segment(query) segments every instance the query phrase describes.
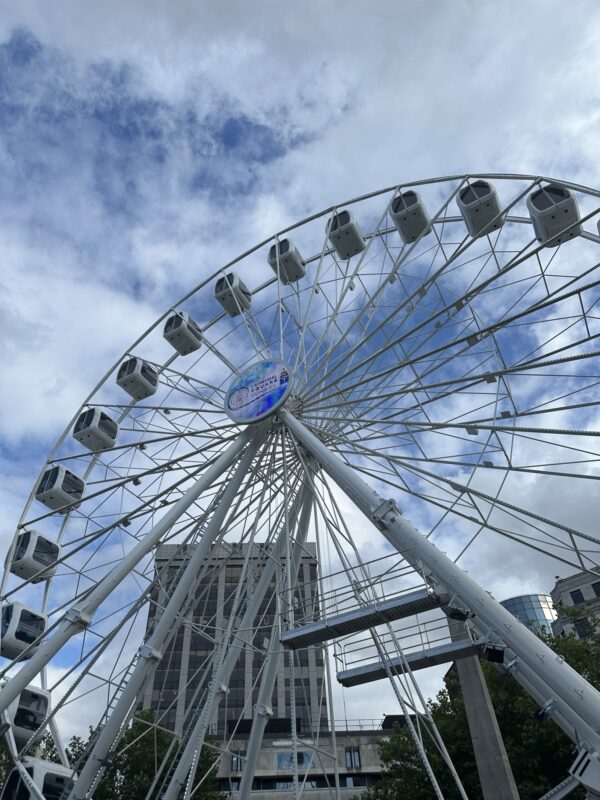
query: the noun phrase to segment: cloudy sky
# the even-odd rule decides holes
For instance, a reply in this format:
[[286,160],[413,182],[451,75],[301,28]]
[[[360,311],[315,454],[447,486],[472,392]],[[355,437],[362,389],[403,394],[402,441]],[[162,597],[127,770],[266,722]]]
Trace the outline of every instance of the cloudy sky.
[[0,0],[0,238],[3,389],[0,399],[0,457],[3,549],[8,545],[23,504],[51,446],[91,388],[147,326],[190,287],[254,243],[309,213],[378,188],[429,176],[469,172],[519,172],[554,176],[596,187],[600,184],[600,6],[592,0],[512,2],[334,2],[310,0],[296,5],[273,2],[103,2]]

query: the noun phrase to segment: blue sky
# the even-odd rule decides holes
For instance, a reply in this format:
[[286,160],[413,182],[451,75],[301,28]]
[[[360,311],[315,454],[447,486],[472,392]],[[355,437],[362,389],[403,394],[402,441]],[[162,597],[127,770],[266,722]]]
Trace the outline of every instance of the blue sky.
[[50,7],[41,0],[0,1],[0,311],[4,333],[0,347],[4,371],[0,413],[0,455],[3,550],[9,543],[20,511],[48,451],[89,390],[136,337],[183,292],[243,250],[299,218],[349,197],[407,180],[466,171],[505,171],[552,175],[594,186],[600,185],[600,6],[592,0],[477,3],[466,0],[420,4],[381,2],[376,10],[363,0],[348,0],[341,15],[337,4],[312,0],[294,7],[274,2],[218,4],[132,0],[97,4],[58,0]]

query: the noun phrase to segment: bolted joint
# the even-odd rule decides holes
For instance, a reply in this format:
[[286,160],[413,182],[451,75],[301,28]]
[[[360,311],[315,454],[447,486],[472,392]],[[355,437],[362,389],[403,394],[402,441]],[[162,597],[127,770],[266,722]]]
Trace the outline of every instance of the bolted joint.
[[64,618],[69,622],[83,629],[88,627],[92,623],[92,619],[91,615],[83,610],[76,607],[73,607],[67,611]]
[[162,658],[163,652],[148,645],[143,645],[140,649],[139,653],[140,657],[146,660],[158,662]]
[[532,718],[536,719],[537,721],[542,722],[550,716],[552,711],[552,707],[554,706],[556,701],[555,698],[550,698],[542,707],[537,710],[532,714]]
[[271,706],[264,704],[257,704],[255,708],[257,716],[269,719],[273,716],[273,710]]
[[396,516],[401,516],[402,512],[398,509],[393,500],[389,499],[384,501],[371,513],[371,517],[376,526],[381,529],[386,529],[386,517],[391,514],[393,515],[390,521],[393,522]]
[[99,762],[103,767],[109,766],[114,763],[117,755],[117,751],[118,750],[114,749],[109,751],[106,755],[106,757]]

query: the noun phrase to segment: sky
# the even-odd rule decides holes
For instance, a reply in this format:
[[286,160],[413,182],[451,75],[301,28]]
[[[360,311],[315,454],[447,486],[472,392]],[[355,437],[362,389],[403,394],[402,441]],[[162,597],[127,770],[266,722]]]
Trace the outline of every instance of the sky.
[[18,517],[47,453],[92,387],[144,329],[190,287],[269,234],[313,212],[380,187],[437,175],[486,171],[550,175],[596,187],[600,184],[600,8],[594,0],[512,2],[383,2],[309,0],[301,4],[227,2],[56,2],[0,0],[0,311],[4,333],[0,346],[3,368],[0,402],[0,494],[3,550],[10,544]]

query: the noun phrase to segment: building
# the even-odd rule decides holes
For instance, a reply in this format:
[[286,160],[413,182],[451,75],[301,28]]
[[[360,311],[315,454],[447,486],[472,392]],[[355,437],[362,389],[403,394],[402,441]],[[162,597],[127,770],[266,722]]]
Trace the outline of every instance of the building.
[[[600,577],[584,570],[566,578],[558,578],[555,585],[551,592],[551,596],[558,614],[558,618],[553,625],[553,630],[556,635],[565,635],[573,633],[580,638],[587,638],[593,630],[593,620],[589,621],[591,616],[600,620]],[[600,629],[600,624],[596,624],[596,629]],[[568,609],[574,609],[570,613]],[[576,613],[580,611],[580,616]]]
[[[195,599],[185,624],[180,627],[143,690],[140,706],[154,710],[161,724],[183,737],[187,710],[199,707],[211,673],[211,662],[215,647],[227,626],[249,546],[224,544],[213,548],[205,571],[195,591]],[[253,640],[240,649],[240,656],[230,678],[227,692],[219,706],[217,718],[212,722],[209,735],[220,736],[249,732],[259,686],[259,671],[268,645],[275,614],[277,599],[274,581],[259,610]],[[324,651],[320,646],[296,651],[295,672],[295,709],[298,733],[328,729],[327,705],[324,688]],[[162,598],[155,589],[150,606],[146,631],[153,627],[157,607],[164,605],[169,584],[186,563],[189,552],[177,545],[164,545],[158,549],[155,559],[156,570],[160,577]],[[281,734],[291,730],[288,661],[284,659],[280,668],[272,700],[273,716],[269,724],[270,729]],[[317,561],[315,544],[309,543],[301,560],[298,585],[305,596],[300,599],[303,605],[316,604]],[[249,560],[246,586],[252,587],[260,575],[268,557],[264,547],[255,543]]]
[[514,597],[501,601],[501,605],[524,624],[537,634],[543,633],[551,634],[553,630],[553,624],[557,617],[553,604],[552,596],[540,594],[529,594]]
[[[391,732],[380,725],[371,729],[352,729],[336,730],[336,757],[341,799],[349,800],[363,789],[374,784],[380,779],[382,770],[378,745],[382,738]],[[254,779],[252,796],[253,800],[271,800],[279,796],[278,792],[289,792],[293,787],[293,758],[292,741],[279,734],[269,733],[264,738]],[[298,770],[300,779],[311,800],[330,800],[335,794],[330,787],[335,787],[335,770],[333,755],[332,732],[328,731],[319,736],[318,751],[314,749],[312,741],[307,739],[304,748],[301,742],[298,747]],[[231,741],[231,753],[229,759],[222,757],[218,774],[219,788],[227,796],[235,797],[239,788],[244,762],[246,739],[241,737]]]
[[[213,548],[205,572],[200,576],[189,612],[142,691],[139,707],[152,709],[159,723],[184,738],[186,729],[202,706],[207,684],[211,676],[211,659],[229,619],[249,546],[224,544]],[[270,591],[260,607],[252,641],[240,648],[240,655],[209,731],[208,746],[214,746],[223,753],[219,763],[218,778],[221,791],[234,796],[239,788],[260,680],[260,669],[269,642],[278,600],[273,581]],[[331,797],[330,786],[335,786],[333,743],[325,691],[324,650],[319,645],[295,651],[294,684],[296,727],[300,743],[298,747],[298,769],[313,800]],[[273,716],[267,725],[253,784],[252,798],[272,798],[291,788],[294,775],[291,730],[289,663],[287,653],[279,670],[272,700]],[[382,724],[336,731],[336,758],[342,798],[347,800],[380,778],[382,769],[379,757],[378,740],[390,733]],[[177,545],[164,545],[157,550],[155,565],[161,588],[152,593],[146,632],[152,630],[158,610],[165,604],[171,583],[188,560],[190,551]],[[300,563],[295,606],[318,610],[316,546],[308,542]],[[246,583],[250,588],[257,582],[266,562],[267,554],[263,546],[254,544],[250,553]],[[318,730],[318,747],[311,735]]]

